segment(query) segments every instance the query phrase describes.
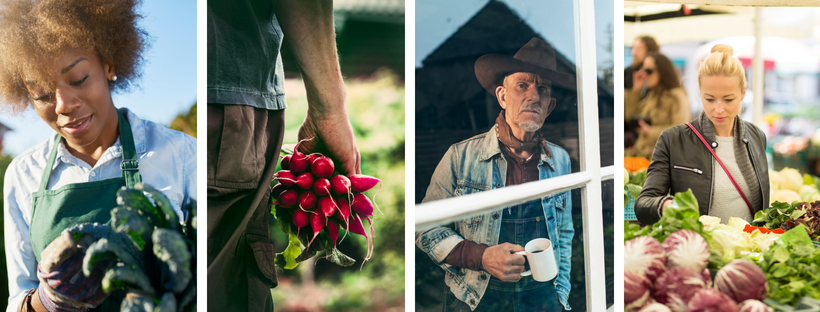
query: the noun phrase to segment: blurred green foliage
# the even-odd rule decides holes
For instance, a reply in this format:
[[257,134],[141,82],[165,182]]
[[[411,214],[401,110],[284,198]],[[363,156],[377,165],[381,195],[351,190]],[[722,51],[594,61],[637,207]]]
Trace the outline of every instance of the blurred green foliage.
[[[315,284],[323,294],[321,308],[326,311],[379,311],[389,306],[404,305],[404,245],[405,159],[404,155],[405,133],[405,90],[399,77],[390,71],[381,70],[367,79],[346,81],[348,111],[361,155],[362,173],[382,179],[383,184],[366,193],[376,204],[381,212],[375,211],[375,246],[374,257],[362,266],[366,245],[365,237],[349,234],[339,245],[340,251],[356,259],[357,263],[350,267],[341,267],[319,258],[314,267],[302,263],[294,270],[279,271],[280,286],[272,290],[275,306],[278,311],[289,310],[296,300],[310,301],[318,298],[299,294],[297,290],[290,289],[302,285],[303,270],[313,269]],[[285,93],[288,107],[285,112],[286,130],[283,141],[286,145],[296,143],[298,130],[306,115],[308,101],[304,92],[291,92],[292,88]],[[278,253],[287,247],[288,238],[272,221],[271,239]]]
[[184,114],[182,113],[178,114],[170,123],[169,128],[175,130],[183,132],[197,138],[197,103],[194,103],[191,107],[188,112]]

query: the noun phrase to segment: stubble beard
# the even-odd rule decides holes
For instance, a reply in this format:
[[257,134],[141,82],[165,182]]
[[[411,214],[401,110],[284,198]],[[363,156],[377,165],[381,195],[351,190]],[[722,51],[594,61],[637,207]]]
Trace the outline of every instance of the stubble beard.
[[522,121],[518,123],[518,126],[522,129],[527,132],[534,132],[540,129],[542,127],[538,123],[529,121]]

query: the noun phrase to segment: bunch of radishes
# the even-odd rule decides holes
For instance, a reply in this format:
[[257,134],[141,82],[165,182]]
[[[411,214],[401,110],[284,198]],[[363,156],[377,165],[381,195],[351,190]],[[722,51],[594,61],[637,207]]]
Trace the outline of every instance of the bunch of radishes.
[[[333,159],[318,153],[308,155],[298,152],[295,147],[292,155],[285,155],[281,160],[281,169],[274,175],[279,184],[273,186],[271,195],[277,208],[285,208],[287,215],[291,217],[292,223],[297,229],[297,237],[302,227],[310,226],[313,235],[306,248],[307,250],[323,229],[336,247],[340,228],[352,233],[365,236],[367,243],[365,261],[369,260],[373,251],[373,237],[374,203],[362,193],[371,189],[381,182],[379,179],[361,174],[345,175],[335,173]],[[369,234],[365,229],[363,220],[368,220],[370,227]],[[280,218],[279,222],[286,222]]]

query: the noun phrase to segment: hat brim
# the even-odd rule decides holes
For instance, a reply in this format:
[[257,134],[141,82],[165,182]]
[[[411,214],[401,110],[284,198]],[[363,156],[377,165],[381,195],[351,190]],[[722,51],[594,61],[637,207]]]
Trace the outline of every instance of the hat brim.
[[475,68],[475,73],[478,80],[484,89],[494,95],[500,81],[506,74],[518,72],[525,72],[534,73],[552,82],[553,87],[561,87],[572,90],[576,90],[576,79],[575,75],[568,74],[549,69],[505,55],[495,54],[489,54],[481,57],[476,61]]

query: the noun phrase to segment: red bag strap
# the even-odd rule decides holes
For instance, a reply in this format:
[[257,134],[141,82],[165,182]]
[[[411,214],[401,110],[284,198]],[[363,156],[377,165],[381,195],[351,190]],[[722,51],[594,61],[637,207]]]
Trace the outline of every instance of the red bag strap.
[[691,123],[686,123],[689,128],[698,136],[701,141],[707,148],[721,166],[743,199],[747,205],[752,216],[755,214],[753,209],[750,203],[736,182],[731,174],[707,142],[701,135],[693,126]]

